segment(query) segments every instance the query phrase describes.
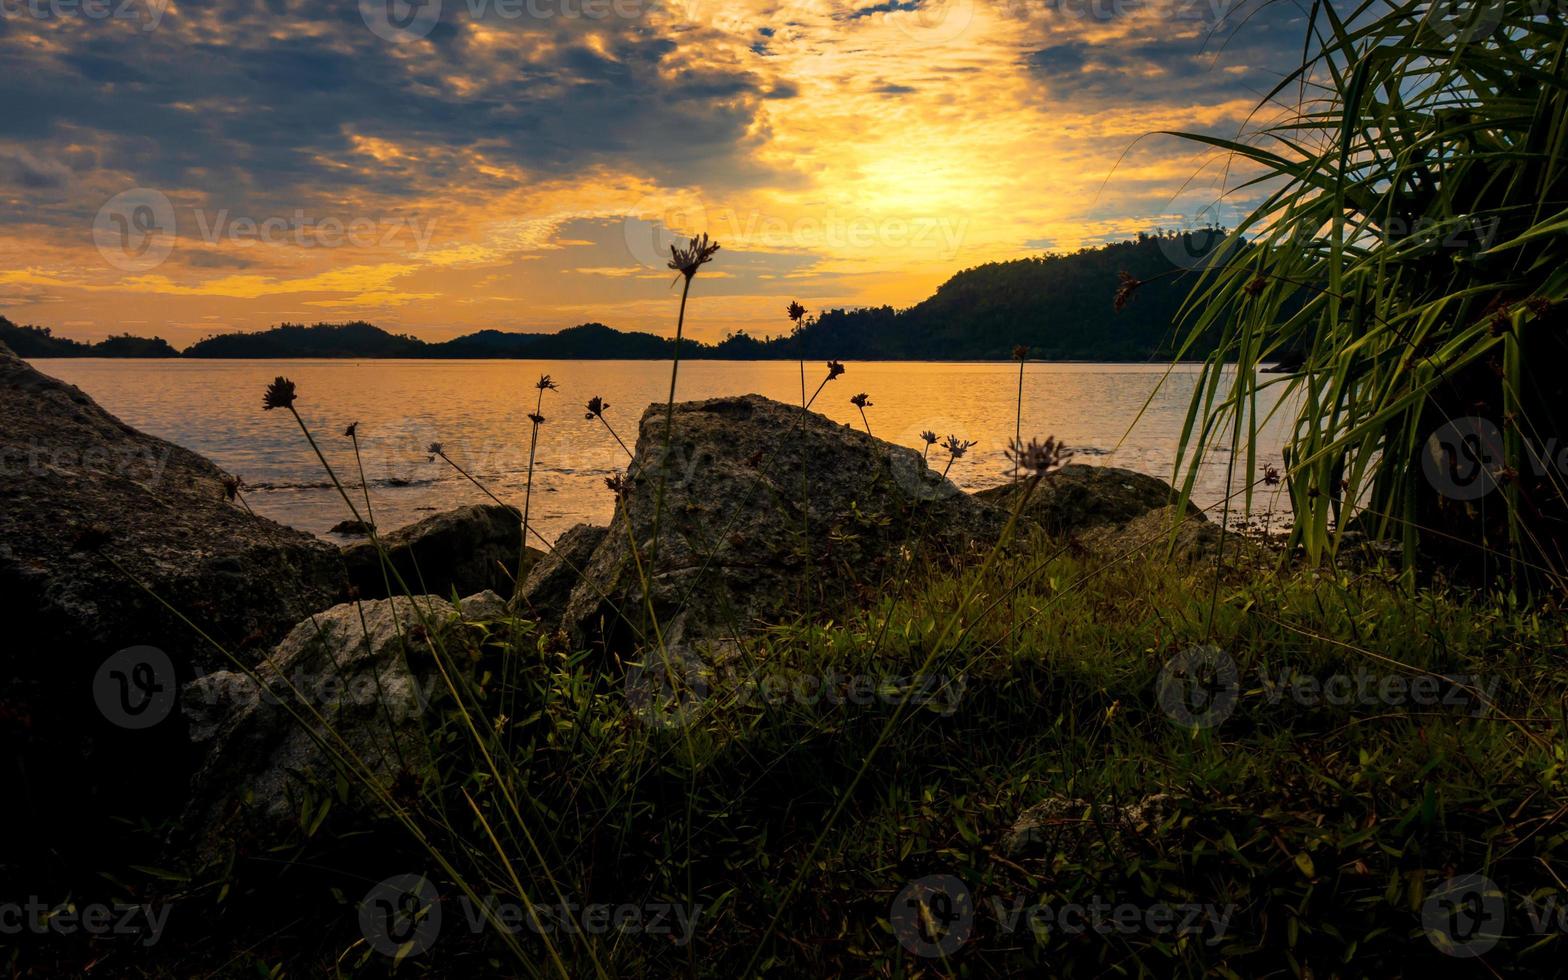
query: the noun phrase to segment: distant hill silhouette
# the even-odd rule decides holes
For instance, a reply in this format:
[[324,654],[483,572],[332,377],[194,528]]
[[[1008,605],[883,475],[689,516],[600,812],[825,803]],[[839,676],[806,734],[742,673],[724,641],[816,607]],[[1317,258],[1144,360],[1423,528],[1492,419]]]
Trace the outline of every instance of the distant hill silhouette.
[[[796,334],[780,308],[780,335],[758,338],[741,331],[716,344],[682,341],[682,357],[745,359],[1006,359],[1018,343],[1028,346],[1032,358],[1044,360],[1160,360],[1174,354],[1175,317],[1198,274],[1172,263],[1220,236],[1203,233],[1150,235],[1063,255],[1047,255],[986,264],[957,273],[927,299],[903,311],[888,307],[826,310],[807,320]],[[649,333],[620,331],[600,323],[587,323],[551,334],[484,330],[435,344],[359,321],[343,324],[283,324],[265,331],[216,335],[194,343],[182,355],[203,358],[496,358],[667,359],[673,352],[673,341]],[[0,317],[0,338],[23,357],[92,356],[180,356],[163,341],[118,337],[90,345],[53,336],[47,328],[19,327]],[[1111,301],[1123,271],[1144,283],[1124,310],[1114,313]],[[1207,354],[1207,346],[1188,355]]]
[[116,335],[92,344],[54,336],[50,328],[33,326],[20,326],[0,315],[0,340],[20,357],[29,358],[50,357],[178,357],[181,353],[161,338],[141,338],[128,335]]

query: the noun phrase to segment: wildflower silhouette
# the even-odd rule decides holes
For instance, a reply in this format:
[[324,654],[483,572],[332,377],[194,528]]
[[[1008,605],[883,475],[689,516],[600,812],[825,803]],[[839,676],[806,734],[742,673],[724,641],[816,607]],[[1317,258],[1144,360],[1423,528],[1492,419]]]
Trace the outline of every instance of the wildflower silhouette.
[[1145,283],[1124,270],[1118,273],[1119,284],[1113,299],[1113,308],[1115,312],[1121,312],[1129,303],[1137,291]]
[[[1022,445],[1021,429],[1022,401],[1025,363],[1028,357],[1028,348],[1024,345],[1015,345],[1012,355],[1019,363],[1019,373],[1017,393],[1017,402],[1015,418],[1015,429],[1014,442]],[[1019,470],[1015,461],[1013,476],[1016,481],[1019,475]]]
[[604,401],[600,396],[594,396],[586,403],[586,410],[585,419],[590,420],[597,418],[605,427],[620,446],[627,454],[629,458],[634,458],[634,455],[603,415],[604,411],[610,407],[609,403]]
[[829,360],[827,364],[827,375],[805,405],[808,409],[826,385],[846,372],[843,364],[835,360]]
[[1047,438],[1043,443],[1031,438],[1027,445],[1020,440],[1016,440],[1006,449],[1006,455],[1013,461],[1015,475],[1025,470],[1033,477],[1042,476],[1062,463],[1073,454],[1053,436]]
[[345,427],[344,435],[351,440],[355,456],[356,466],[365,503],[369,524],[374,524],[373,508],[368,490],[368,484],[363,467],[362,458],[357,436],[358,420]]
[[949,456],[941,477],[946,478],[954,462],[963,457],[970,448],[977,444],[973,441],[961,440],[955,435],[950,434],[943,446]]
[[860,411],[867,434],[871,434],[869,423],[866,418],[865,411],[866,407],[872,407],[873,403],[870,402],[867,394],[863,392],[855,395],[850,400]]
[[543,374],[535,384],[537,393],[535,411],[527,416],[532,423],[529,455],[525,488],[525,500],[522,512],[522,529],[516,588],[520,590],[528,568],[528,539],[533,477],[536,459],[539,431],[545,420],[542,414],[542,399],[545,392],[558,390],[558,386],[548,374]]
[[295,407],[297,392],[295,383],[279,375],[265,390],[263,400],[263,410],[287,409],[294,418],[339,494],[348,506],[355,519],[363,523],[370,523],[360,513],[344,489],[335,472],[326,459],[315,439]]
[[938,442],[938,437],[933,431],[925,430],[920,433],[920,437],[924,444],[922,452],[922,459],[925,460],[931,446]]
[[[668,267],[677,271],[684,279],[672,352],[671,378],[667,400],[663,444],[666,454],[673,434],[673,409],[677,387],[681,341],[683,337],[685,313],[692,282],[701,266],[711,261],[713,256],[720,248],[719,243],[710,241],[704,232],[700,237],[692,237],[688,245],[683,248],[671,245],[672,258]],[[651,538],[651,559],[657,559],[659,531],[665,484],[665,475],[661,468],[660,479],[656,493]]]

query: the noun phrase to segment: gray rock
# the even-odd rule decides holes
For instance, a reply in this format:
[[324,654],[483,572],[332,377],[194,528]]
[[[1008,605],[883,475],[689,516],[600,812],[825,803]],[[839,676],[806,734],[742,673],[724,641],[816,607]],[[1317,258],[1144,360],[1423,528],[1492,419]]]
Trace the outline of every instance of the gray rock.
[[346,519],[331,527],[328,533],[355,537],[365,537],[375,530],[374,525],[362,520],[352,519]]
[[[965,558],[991,548],[1006,522],[1006,515],[966,494],[928,468],[917,451],[887,443],[813,413],[753,394],[675,405],[669,452],[665,454],[665,405],[651,406],[642,419],[627,492],[569,601],[563,622],[577,640],[597,642],[616,652],[628,651],[653,634],[646,613],[651,603],[665,646],[685,644],[713,645],[762,625],[809,615],[819,620],[874,600],[906,570]],[[662,479],[663,505],[655,551],[654,517]],[[638,562],[651,587],[645,597]]]
[[1091,529],[1080,536],[1081,543],[1091,551],[1112,558],[1136,555],[1167,556],[1179,562],[1201,561],[1219,556],[1222,550],[1227,561],[1234,561],[1244,556],[1254,557],[1263,554],[1263,543],[1234,530],[1223,536],[1219,523],[1210,521],[1200,513],[1190,513],[1179,521],[1174,505],[1159,508],[1119,525],[1103,525]]
[[192,740],[204,747],[205,758],[196,775],[178,836],[188,857],[207,857],[223,839],[262,844],[277,840],[298,820],[300,793],[310,785],[331,785],[339,771],[337,759],[354,760],[353,786],[371,780],[388,790],[400,779],[418,777],[430,759],[422,721],[433,698],[443,693],[429,638],[433,631],[449,640],[458,623],[505,617],[507,605],[494,592],[484,592],[462,600],[455,609],[451,601],[430,595],[341,604],[300,622],[255,670],[256,678],[240,671],[218,671],[196,679],[181,694]]
[[1060,797],[1049,798],[1025,810],[1002,839],[1003,852],[1014,858],[1038,854],[1049,855],[1058,851],[1071,850],[1091,836],[1104,836],[1117,840],[1146,834],[1163,818],[1171,798],[1162,793],[1151,795],[1131,804],[1107,804]]
[[555,542],[552,549],[533,566],[524,582],[520,595],[519,612],[553,629],[558,624],[573,591],[605,536],[607,528],[579,523],[567,531]]
[[[397,577],[384,572],[379,552],[373,542],[356,542],[342,548],[350,582],[364,599],[408,594],[467,595],[488,589],[510,596],[514,590],[521,539],[521,518],[515,509],[495,504],[465,506],[441,512],[382,536],[381,542],[407,589],[400,587]],[[530,563],[543,555],[537,549],[529,548]]]
[[[1077,534],[1094,527],[1124,524],[1154,510],[1172,505],[1176,495],[1174,488],[1164,480],[1122,468],[1069,463],[1045,476],[1027,500],[1023,513],[1052,534]],[[1015,508],[1019,484],[1006,484],[976,493],[976,497],[1009,512]],[[1199,510],[1188,502],[1189,513],[1198,514]]]
[[[241,656],[268,646],[308,613],[329,605],[342,593],[343,569],[337,549],[308,535],[254,516],[226,498],[226,473],[197,454],[138,431],[111,416],[79,389],[41,374],[0,344],[0,611],[7,630],[0,648],[0,735],[19,755],[8,798],[29,803],[7,808],[2,821],[49,829],[56,840],[81,840],[84,855],[95,836],[81,825],[119,816],[164,812],[188,776],[177,748],[185,742],[176,717],[133,730],[114,722],[113,676],[95,699],[94,678],[107,657],[133,645],[157,648],[168,660],[151,663],[151,673],[121,669],[120,676],[164,692],[199,669],[225,662],[214,642]],[[145,706],[139,693],[127,703]]]

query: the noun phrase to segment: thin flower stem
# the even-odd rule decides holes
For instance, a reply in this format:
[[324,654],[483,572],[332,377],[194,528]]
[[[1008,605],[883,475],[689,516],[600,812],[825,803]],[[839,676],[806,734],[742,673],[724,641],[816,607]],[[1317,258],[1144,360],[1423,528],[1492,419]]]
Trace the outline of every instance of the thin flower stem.
[[859,408],[867,434],[871,435],[870,427],[863,408]]
[[364,522],[364,519],[341,484],[333,469],[326,459],[302,418],[292,404],[287,406],[332,481],[334,486],[347,505],[356,520]]
[[[1020,357],[1020,365],[1017,395],[1017,410],[1015,418],[1015,443],[1021,444],[1021,419],[1025,361]],[[1019,478],[1019,463],[1015,459],[1013,476],[1015,483]]]
[[630,459],[635,459],[634,455],[624,442],[601,414],[597,416],[601,422],[620,446],[627,454]]
[[678,314],[677,327],[672,354],[672,366],[670,386],[666,409],[666,422],[663,439],[663,459],[661,459],[660,474],[655,496],[655,504],[652,524],[650,564],[656,563],[659,534],[667,473],[668,452],[673,436],[673,406],[676,393],[681,341],[683,335],[684,317],[692,278],[689,274],[685,277]]
[[359,444],[357,438],[357,431],[350,436],[354,449],[356,464],[361,483],[361,488],[365,499],[367,520],[373,527],[375,521],[366,479],[363,467]]
[[[831,374],[828,378],[824,379],[808,401],[805,402],[805,406],[808,410],[825,386],[832,379]],[[804,384],[804,366],[802,361],[802,378]]]

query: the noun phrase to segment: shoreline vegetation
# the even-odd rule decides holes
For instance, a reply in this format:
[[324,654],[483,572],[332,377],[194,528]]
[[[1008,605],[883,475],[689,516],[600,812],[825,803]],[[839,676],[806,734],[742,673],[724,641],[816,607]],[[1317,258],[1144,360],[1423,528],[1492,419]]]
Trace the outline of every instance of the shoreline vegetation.
[[[1179,310],[1206,252],[1223,238],[1223,229],[1204,229],[1194,232],[1163,232],[1063,255],[1048,255],[986,264],[957,273],[926,300],[909,308],[828,309],[802,320],[797,331],[758,337],[738,330],[715,344],[681,338],[679,356],[686,359],[745,360],[844,359],[915,361],[1006,361],[1020,342],[1040,361],[1133,362],[1201,359],[1208,352],[1207,342],[1177,351]],[[550,333],[485,329],[437,343],[389,331],[368,322],[280,324],[266,330],[211,335],[181,350],[161,338],[117,336],[91,344],[55,335],[51,328],[19,325],[0,315],[0,340],[23,358],[100,357],[232,359],[354,358],[359,359],[496,359],[669,360],[675,355],[675,339],[591,322]],[[1124,275],[1143,283],[1135,302],[1112,307],[1117,282]]]

